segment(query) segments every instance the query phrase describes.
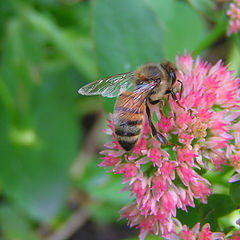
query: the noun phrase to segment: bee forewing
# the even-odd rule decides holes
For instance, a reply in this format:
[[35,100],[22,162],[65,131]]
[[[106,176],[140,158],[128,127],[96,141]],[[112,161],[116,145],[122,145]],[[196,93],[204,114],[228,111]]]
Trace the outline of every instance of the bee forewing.
[[122,92],[129,89],[134,86],[135,72],[127,72],[129,73],[125,73],[112,76],[95,81],[86,85],[79,89],[78,93],[84,95],[101,95],[105,97],[115,97],[119,95]]
[[134,110],[133,112],[125,113],[126,116],[124,118],[128,119],[138,111],[144,103],[149,93],[156,87],[156,83],[152,82],[141,85],[139,88],[138,88],[131,92],[124,100],[124,102],[120,105],[124,108],[128,108],[129,106]]

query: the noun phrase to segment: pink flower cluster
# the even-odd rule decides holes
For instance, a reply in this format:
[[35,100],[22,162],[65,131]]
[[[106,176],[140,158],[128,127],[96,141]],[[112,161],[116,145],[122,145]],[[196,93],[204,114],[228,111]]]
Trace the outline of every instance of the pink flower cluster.
[[[176,227],[182,227],[176,215],[176,210],[181,209],[187,211],[187,206],[195,207],[194,199],[200,199],[203,203],[207,203],[207,197],[212,193],[209,182],[195,170],[216,168],[221,169],[221,164],[231,164],[239,173],[240,165],[240,125],[238,121],[240,117],[239,106],[239,79],[220,61],[213,66],[203,61],[199,57],[195,60],[189,55],[177,56],[176,63],[179,70],[178,78],[183,84],[184,88],[180,102],[185,109],[179,107],[170,96],[163,109],[167,116],[160,116],[159,109],[155,109],[158,120],[155,127],[175,146],[166,146],[162,145],[152,137],[147,121],[146,121],[142,137],[131,153],[124,152],[116,140],[114,132],[113,122],[109,119],[109,129],[104,132],[113,136],[113,141],[104,145],[106,149],[101,152],[103,161],[99,166],[110,167],[110,171],[119,174],[123,174],[124,191],[131,191],[130,197],[135,196],[131,202],[121,210],[121,218],[127,218],[130,226],[135,226],[140,229],[139,239],[143,239],[148,233],[166,237],[176,232]],[[208,227],[204,227],[199,236],[207,232]],[[233,180],[237,180],[240,174],[236,174]],[[197,239],[215,239],[213,238],[201,238]],[[195,238],[182,238],[186,240]]]
[[228,31],[228,35],[230,35],[232,33],[237,33],[240,29],[240,0],[235,0],[230,4],[229,11],[228,9],[227,14],[230,18],[229,26]]
[[224,238],[224,234],[222,233],[213,233],[210,231],[210,227],[209,224],[205,224],[200,231],[200,224],[198,223],[190,230],[185,224],[181,229],[181,230],[180,234],[172,234],[169,236],[171,240],[223,240]]
[[238,231],[234,233],[233,234],[230,238],[227,239],[230,240],[240,240],[240,231]]

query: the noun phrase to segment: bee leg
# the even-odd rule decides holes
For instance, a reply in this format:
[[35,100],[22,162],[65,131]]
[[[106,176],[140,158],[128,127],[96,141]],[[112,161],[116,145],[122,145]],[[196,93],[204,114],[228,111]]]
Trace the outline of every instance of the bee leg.
[[178,105],[180,107],[183,109],[184,109],[184,112],[186,110],[180,103],[177,98],[174,92],[172,91],[170,92],[173,99]]
[[161,144],[166,145],[170,145],[175,146],[175,144],[173,144],[167,141],[167,139],[159,132],[157,130],[153,123],[152,124],[151,114],[150,110],[148,106],[147,101],[145,103],[147,116],[148,118],[148,122],[152,132],[153,137],[155,137]]
[[159,109],[161,116],[165,116],[164,111],[163,113],[164,100],[161,99],[153,101],[154,100],[149,99],[149,103],[153,105],[158,104],[159,104]]
[[159,109],[161,116],[165,116],[164,111],[163,113],[164,100],[160,100],[159,103]]
[[181,100],[183,89],[183,84],[180,80],[176,80],[181,84],[180,91],[180,98]]
[[166,145],[177,146],[174,144],[169,142],[166,138],[167,137],[165,137],[159,132],[157,132],[157,136],[156,138],[160,143],[161,141],[161,144]]

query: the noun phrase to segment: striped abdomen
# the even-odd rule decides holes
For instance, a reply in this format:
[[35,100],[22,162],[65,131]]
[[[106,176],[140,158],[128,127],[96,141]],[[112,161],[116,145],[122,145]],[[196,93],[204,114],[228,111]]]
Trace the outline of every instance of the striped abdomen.
[[137,97],[133,93],[126,91],[120,94],[116,102],[114,112],[114,125],[116,137],[120,145],[127,151],[131,150],[142,135],[143,123],[144,125],[145,106],[144,102],[141,104],[144,99],[144,96]]

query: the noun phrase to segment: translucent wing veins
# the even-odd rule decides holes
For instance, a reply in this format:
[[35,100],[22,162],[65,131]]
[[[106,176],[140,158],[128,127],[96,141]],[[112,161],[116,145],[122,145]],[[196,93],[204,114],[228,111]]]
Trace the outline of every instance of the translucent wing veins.
[[78,92],[83,95],[101,95],[105,97],[114,97],[118,96],[121,92],[130,88],[133,87],[134,83],[135,76],[135,72],[127,72],[129,73],[125,73],[112,76],[95,81],[86,85],[81,88],[80,88]]

